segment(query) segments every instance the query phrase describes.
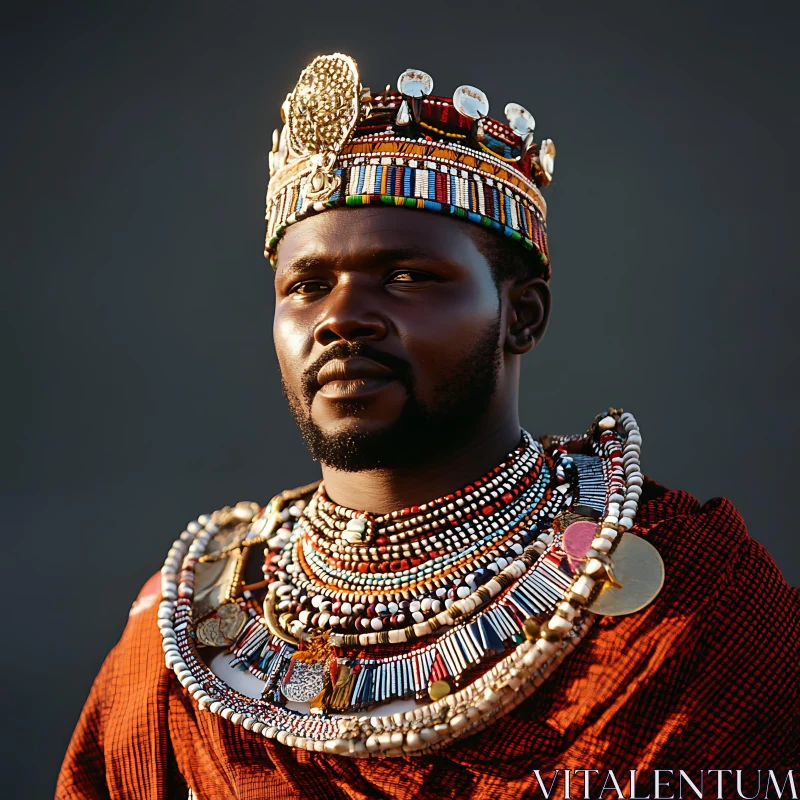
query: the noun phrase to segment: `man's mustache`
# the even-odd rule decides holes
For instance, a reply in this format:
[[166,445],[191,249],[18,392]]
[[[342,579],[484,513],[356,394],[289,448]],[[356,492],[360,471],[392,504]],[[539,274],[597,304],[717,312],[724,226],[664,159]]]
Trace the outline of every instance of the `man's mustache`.
[[404,359],[381,350],[365,342],[351,342],[343,341],[331,346],[302,373],[302,389],[305,397],[310,403],[319,387],[317,380],[317,376],[321,368],[330,361],[337,359],[344,359],[357,356],[367,358],[390,369],[394,377],[410,391],[412,387],[412,378],[410,365]]

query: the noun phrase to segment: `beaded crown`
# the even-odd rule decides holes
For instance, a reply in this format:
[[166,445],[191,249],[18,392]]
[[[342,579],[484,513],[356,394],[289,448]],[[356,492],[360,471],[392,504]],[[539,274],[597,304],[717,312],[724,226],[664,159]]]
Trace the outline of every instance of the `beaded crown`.
[[516,102],[505,106],[506,123],[488,117],[489,102],[482,90],[466,85],[458,87],[451,98],[432,95],[433,80],[427,73],[409,68],[398,78],[397,89],[373,93],[361,85],[356,61],[346,55],[337,53],[317,57],[302,72],[298,82],[281,107],[283,129],[274,131],[266,209],[267,230],[265,254],[274,267],[278,242],[289,225],[330,208],[381,203],[448,213],[498,231],[537,255],[545,278],[551,277],[546,232],[546,205],[540,190],[551,182],[556,148],[550,139],[534,142],[534,117]]

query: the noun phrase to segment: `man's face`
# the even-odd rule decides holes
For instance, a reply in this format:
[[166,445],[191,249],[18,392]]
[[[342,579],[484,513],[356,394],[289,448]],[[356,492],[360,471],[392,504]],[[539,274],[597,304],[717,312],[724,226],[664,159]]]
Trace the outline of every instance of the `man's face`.
[[334,468],[350,471],[412,465],[441,450],[469,429],[486,411],[494,395],[501,366],[501,305],[488,263],[468,234],[467,223],[417,211],[393,208],[332,209],[291,226],[279,246],[275,277],[276,299],[274,338],[286,395],[313,457]]

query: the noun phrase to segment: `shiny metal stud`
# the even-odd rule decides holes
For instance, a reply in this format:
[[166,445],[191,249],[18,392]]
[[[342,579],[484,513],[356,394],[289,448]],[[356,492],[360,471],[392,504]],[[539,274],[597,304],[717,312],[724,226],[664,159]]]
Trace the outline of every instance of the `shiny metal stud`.
[[432,77],[423,71],[412,69],[408,69],[399,76],[397,84],[398,91],[403,95],[410,98],[420,98],[428,96],[432,93],[433,87],[433,81]]
[[453,98],[453,104],[457,111],[464,116],[471,119],[479,119],[487,115],[489,110],[489,104],[487,96],[480,89],[467,85],[462,85],[455,90]]
[[505,108],[505,114],[510,126],[514,132],[524,139],[535,130],[535,122],[534,118],[530,112],[522,106],[516,103],[508,103]]

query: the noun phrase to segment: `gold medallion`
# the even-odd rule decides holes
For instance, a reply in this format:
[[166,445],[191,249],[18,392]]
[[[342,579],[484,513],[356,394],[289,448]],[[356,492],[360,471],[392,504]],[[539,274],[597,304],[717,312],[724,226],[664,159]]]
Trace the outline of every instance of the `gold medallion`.
[[199,623],[196,628],[196,635],[199,643],[210,647],[226,647],[229,643],[227,639],[223,634],[221,630],[221,621],[219,617],[214,616],[206,619]]
[[224,605],[218,609],[217,614],[220,620],[220,633],[232,643],[238,636],[247,621],[247,614],[235,601]]
[[653,601],[663,587],[665,571],[662,559],[655,547],[648,541],[631,533],[622,533],[618,544],[611,556],[613,564],[613,578],[619,585],[618,589],[609,580],[605,583],[589,609],[593,613],[610,616],[630,614],[640,610]]
[[246,623],[247,614],[235,601],[223,604],[212,616],[207,617],[199,622],[196,628],[196,634],[198,642],[207,646],[216,647],[229,647],[235,640]]

